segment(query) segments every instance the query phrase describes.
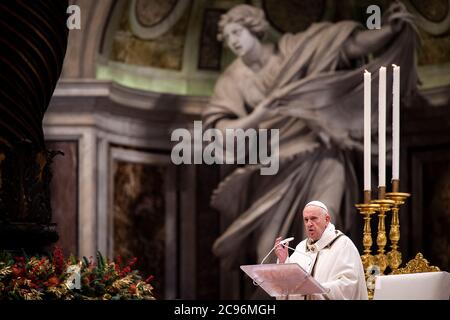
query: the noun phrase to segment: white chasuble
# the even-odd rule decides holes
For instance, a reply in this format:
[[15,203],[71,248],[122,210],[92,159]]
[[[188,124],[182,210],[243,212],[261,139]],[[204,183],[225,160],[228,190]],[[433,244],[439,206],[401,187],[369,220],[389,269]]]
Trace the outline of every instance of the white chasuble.
[[368,298],[364,271],[359,253],[351,239],[335,228],[330,222],[319,240],[314,243],[309,239],[305,239],[297,245],[296,250],[287,260],[286,263],[297,263],[304,269],[310,273],[324,288],[329,289],[327,294],[318,294],[309,296],[291,295],[287,299],[307,299],[318,300],[329,299],[336,300],[340,299],[363,300],[367,300]]

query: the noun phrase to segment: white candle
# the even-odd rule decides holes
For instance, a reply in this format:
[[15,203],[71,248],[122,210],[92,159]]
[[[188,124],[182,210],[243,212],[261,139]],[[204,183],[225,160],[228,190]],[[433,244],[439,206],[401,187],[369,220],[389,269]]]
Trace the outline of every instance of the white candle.
[[364,190],[366,191],[371,190],[371,73],[365,70],[364,77]]
[[379,145],[378,152],[378,183],[379,187],[386,187],[386,177],[385,173],[386,161],[386,67],[380,67],[379,72],[379,107],[378,114],[379,112],[378,123],[378,140]]
[[399,157],[400,145],[400,67],[394,64],[393,67],[393,122],[392,126],[393,128],[392,132],[393,136],[392,149],[393,147],[392,162],[392,180],[399,180],[399,165],[400,161]]

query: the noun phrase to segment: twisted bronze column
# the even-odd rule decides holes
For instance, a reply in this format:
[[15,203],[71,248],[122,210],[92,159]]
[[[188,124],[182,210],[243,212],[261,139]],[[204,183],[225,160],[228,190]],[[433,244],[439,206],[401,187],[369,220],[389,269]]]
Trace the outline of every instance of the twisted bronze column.
[[41,248],[57,239],[57,235],[51,223],[51,214],[49,184],[51,177],[50,164],[54,153],[47,151],[45,147],[42,121],[62,70],[64,58],[67,46],[68,30],[66,26],[68,1],[64,0],[47,0],[21,1],[0,1],[0,47],[0,134],[0,249],[29,248]]

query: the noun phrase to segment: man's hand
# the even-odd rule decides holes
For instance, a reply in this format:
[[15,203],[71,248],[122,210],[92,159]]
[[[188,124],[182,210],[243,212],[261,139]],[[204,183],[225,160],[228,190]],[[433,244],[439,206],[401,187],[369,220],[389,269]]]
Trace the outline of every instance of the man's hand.
[[281,245],[280,242],[282,238],[281,237],[277,237],[275,241],[275,252],[278,258],[279,262],[280,263],[284,263],[286,260],[288,256],[288,243]]

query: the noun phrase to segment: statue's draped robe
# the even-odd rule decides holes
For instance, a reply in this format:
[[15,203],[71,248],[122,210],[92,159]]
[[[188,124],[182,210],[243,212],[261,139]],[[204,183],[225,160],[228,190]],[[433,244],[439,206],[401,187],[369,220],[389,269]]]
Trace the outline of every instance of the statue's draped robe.
[[[219,210],[228,226],[214,244],[213,249],[226,265],[243,262],[237,259],[246,247],[257,247],[256,256],[258,263],[271,248],[277,236],[292,235],[302,239],[303,229],[301,218],[302,207],[310,200],[320,200],[328,206],[332,219],[340,229],[348,230],[354,220],[359,218],[354,208],[358,193],[357,181],[350,150],[361,150],[363,134],[363,74],[365,69],[372,73],[372,126],[373,138],[377,130],[378,82],[378,70],[380,66],[387,66],[387,115],[391,104],[392,72],[391,63],[401,66],[401,83],[402,95],[414,89],[417,83],[414,55],[417,39],[413,27],[407,24],[385,50],[366,63],[361,63],[356,67],[346,56],[342,46],[352,34],[360,29],[362,25],[349,21],[335,23],[315,23],[306,31],[295,35],[287,34],[280,39],[273,55],[263,69],[256,73],[251,70],[238,57],[218,79],[209,105],[203,115],[204,128],[212,128],[222,119],[235,119],[248,115],[256,105],[271,94],[275,94],[280,98],[271,118],[261,123],[258,128],[278,128],[280,133],[279,172],[272,176],[262,176],[258,165],[248,165],[237,168],[222,181],[214,192],[211,203],[213,207]],[[360,61],[368,61],[367,57],[361,57]],[[371,149],[376,152],[376,146]]]

